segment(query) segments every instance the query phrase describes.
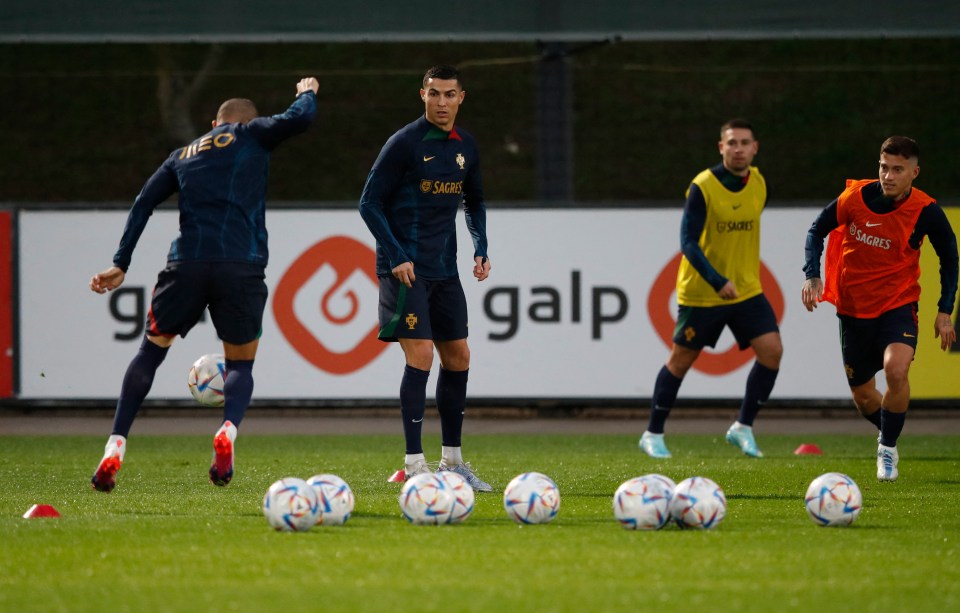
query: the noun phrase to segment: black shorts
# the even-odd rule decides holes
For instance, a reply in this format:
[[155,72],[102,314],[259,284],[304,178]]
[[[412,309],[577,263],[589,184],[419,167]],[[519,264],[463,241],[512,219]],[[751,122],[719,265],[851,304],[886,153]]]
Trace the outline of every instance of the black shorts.
[[865,319],[842,315],[838,315],[841,347],[845,371],[850,388],[869,382],[883,367],[884,355],[887,346],[893,343],[902,343],[916,349],[919,328],[917,303],[910,303],[890,310],[875,318]]
[[430,281],[417,279],[409,289],[393,276],[379,276],[379,316],[380,330],[378,338],[384,341],[395,341],[400,338],[425,339],[444,341],[464,339],[468,336],[466,299],[459,278]]
[[148,335],[172,337],[178,335],[185,337],[189,331],[203,316],[204,309],[208,308],[219,339],[232,344],[244,344],[257,339],[261,334],[262,320],[268,294],[263,266],[240,262],[172,262],[159,273],[146,323]]
[[706,346],[715,347],[724,327],[729,327],[742,351],[750,346],[752,340],[766,333],[779,332],[776,316],[769,301],[761,294],[739,303],[706,307],[679,306],[677,323],[673,339],[675,344],[692,349],[699,350]]

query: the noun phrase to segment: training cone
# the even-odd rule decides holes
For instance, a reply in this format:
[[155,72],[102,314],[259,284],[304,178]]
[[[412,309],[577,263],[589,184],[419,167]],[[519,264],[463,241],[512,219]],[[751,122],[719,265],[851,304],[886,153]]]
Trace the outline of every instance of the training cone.
[[794,452],[795,455],[822,455],[821,449],[815,444],[808,443],[804,443],[799,446]]
[[406,478],[405,471],[404,469],[400,469],[395,472],[386,480],[390,483],[400,483],[405,482]]
[[59,513],[52,505],[39,504],[35,504],[23,514],[22,518],[53,518],[60,517]]

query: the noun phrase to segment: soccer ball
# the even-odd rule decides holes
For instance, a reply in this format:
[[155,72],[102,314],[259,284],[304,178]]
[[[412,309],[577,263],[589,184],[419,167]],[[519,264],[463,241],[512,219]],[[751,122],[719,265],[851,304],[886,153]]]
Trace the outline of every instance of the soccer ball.
[[676,490],[677,484],[673,480],[666,476],[661,474],[651,473],[653,474],[644,475],[644,477],[648,477],[656,480],[664,484],[670,491],[672,498],[672,493]]
[[297,532],[306,531],[316,524],[320,513],[320,504],[316,489],[301,479],[288,476],[273,483],[264,496],[262,508],[268,523],[275,529],[279,531]]
[[835,472],[830,472],[819,476],[810,483],[805,496],[805,506],[808,514],[815,523],[822,526],[845,526],[853,523],[860,513],[862,506],[862,497],[859,487],[850,477],[844,474]]
[[619,486],[613,497],[613,514],[623,528],[637,530],[656,530],[662,528],[670,518],[669,505],[674,490],[667,483],[672,481],[660,475],[652,474],[630,479]]
[[318,495],[320,507],[320,514],[317,520],[317,524],[328,525],[344,525],[349,518],[354,508],[354,495],[348,484],[341,477],[331,474],[319,474],[308,479],[307,483],[315,488]]
[[415,476],[405,482],[398,499],[401,510],[405,518],[411,523],[421,525],[433,525],[449,523],[455,504],[455,498],[446,481],[438,475],[430,473],[424,473]]
[[445,482],[453,498],[453,506],[448,517],[448,523],[454,524],[461,523],[467,519],[473,510],[475,501],[475,494],[473,489],[461,475],[451,471],[440,471],[437,475]]
[[189,371],[187,380],[189,389],[193,397],[202,405],[221,408],[224,404],[224,385],[225,369],[224,356],[220,354],[208,354],[202,356],[194,362]]
[[695,476],[681,481],[675,489],[669,507],[671,518],[682,528],[710,529],[716,527],[724,518],[726,510],[726,500],[723,490],[713,481],[705,477]]
[[504,507],[508,516],[516,522],[522,524],[541,524],[550,522],[558,513],[560,506],[560,492],[554,481],[544,474],[536,472],[528,472],[517,476],[508,484],[504,492]]

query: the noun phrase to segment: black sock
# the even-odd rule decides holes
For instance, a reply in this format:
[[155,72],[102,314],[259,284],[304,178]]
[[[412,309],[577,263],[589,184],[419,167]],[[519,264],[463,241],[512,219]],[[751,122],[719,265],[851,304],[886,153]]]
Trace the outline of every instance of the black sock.
[[894,413],[882,407],[879,412],[881,421],[879,444],[889,447],[896,447],[897,440],[902,431],[905,422],[906,412],[902,413]]
[[647,430],[652,433],[660,434],[664,432],[665,423],[670,411],[675,403],[682,380],[674,376],[664,365],[659,372],[656,380],[651,403],[651,412]]
[[468,370],[462,371],[451,371],[440,368],[436,391],[436,401],[441,423],[442,445],[450,447],[460,447],[468,377]]
[[422,424],[425,412],[426,387],[430,371],[425,371],[406,365],[400,388],[400,396],[401,412],[406,443],[406,454],[416,454],[423,453],[421,436],[422,430]]
[[768,368],[755,361],[747,379],[745,392],[738,419],[741,424],[751,426],[763,403],[768,400],[773,388],[779,371]]
[[138,352],[129,364],[123,380],[120,394],[117,403],[112,433],[127,437],[133,422],[144,400],[151,389],[156,371],[166,356],[168,349],[154,344],[144,337]]
[[881,422],[881,411],[877,410],[870,414],[865,414],[861,413],[862,416],[871,423],[875,425],[878,430],[880,430],[882,425]]
[[224,397],[224,420],[232,422],[234,426],[239,426],[251,401],[254,385],[252,371],[254,360],[225,360]]

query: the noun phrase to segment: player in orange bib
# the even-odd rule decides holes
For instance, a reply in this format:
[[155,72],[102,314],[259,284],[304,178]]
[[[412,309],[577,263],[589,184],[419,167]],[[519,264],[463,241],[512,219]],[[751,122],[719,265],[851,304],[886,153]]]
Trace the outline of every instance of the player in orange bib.
[[[910,394],[908,375],[916,350],[918,327],[918,302],[920,295],[920,248],[927,235],[940,260],[941,294],[933,330],[945,352],[957,339],[951,318],[958,287],[958,253],[956,239],[947,217],[934,199],[912,185],[919,172],[919,146],[911,138],[893,135],[881,145],[878,180],[849,180],[843,193],[820,213],[807,234],[802,302],[810,312],[823,300],[835,304],[840,323],[840,338],[845,370],[856,409],[878,428],[877,474],[879,481],[895,481],[898,477],[897,440],[904,425]],[[878,391],[874,374],[883,369],[888,384],[885,394]],[[824,239],[829,235],[825,264],[825,281],[821,279],[820,262]]]

